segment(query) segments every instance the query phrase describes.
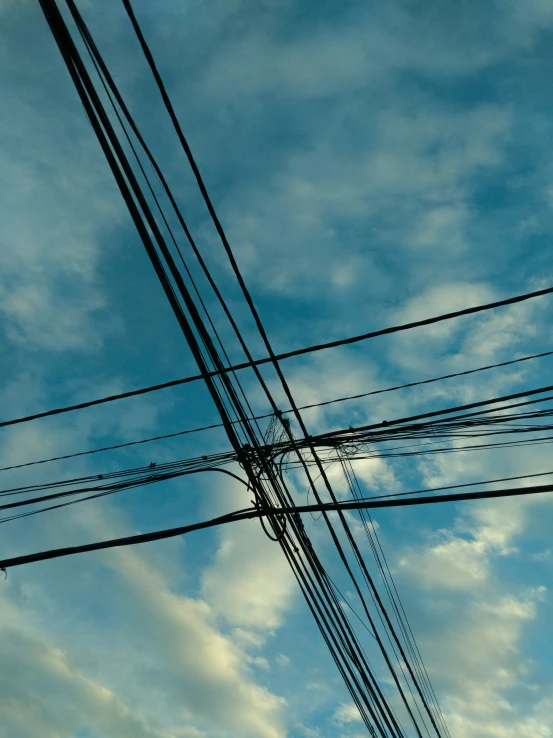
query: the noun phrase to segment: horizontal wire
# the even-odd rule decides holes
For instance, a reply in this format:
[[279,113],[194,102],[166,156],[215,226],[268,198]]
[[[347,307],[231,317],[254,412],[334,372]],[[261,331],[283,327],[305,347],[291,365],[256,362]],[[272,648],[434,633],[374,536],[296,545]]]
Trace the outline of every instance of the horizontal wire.
[[[475,373],[553,355],[553,350],[543,353],[526,356],[521,358],[433,378],[376,390],[326,401],[300,406],[299,410],[311,409],[351,400],[359,399],[370,396],[437,382],[448,379]],[[153,442],[224,427],[222,422],[201,427],[194,428],[104,447],[13,465],[0,468],[0,472],[56,461],[69,459]],[[176,383],[167,383],[163,385],[157,385],[151,388],[110,396],[97,400],[57,409],[6,421],[0,422],[0,427],[21,423],[99,404],[174,385]],[[271,417],[272,413],[255,416],[252,420],[258,420]],[[177,383],[197,379],[193,377],[184,380],[177,380]],[[282,413],[291,413],[292,409],[285,409]]]
[[160,540],[230,523],[262,517],[292,515],[309,512],[328,512],[342,510],[371,509],[422,505],[488,499],[492,499],[548,493],[553,491],[553,484],[478,492],[461,493],[402,499],[347,501],[267,509],[258,507],[240,510],[209,520],[184,526],[71,547],[61,548],[13,557],[0,560],[0,569],[5,569],[26,564],[87,552]]
[[[188,377],[159,384],[140,389],[111,395],[97,399],[57,408],[4,421],[0,421],[0,428],[19,424],[99,405],[148,393],[201,380],[203,379],[203,375],[193,375]],[[307,405],[297,408],[300,410],[326,406],[334,403],[346,401],[417,386],[475,373],[553,355],[553,350],[508,361],[445,375],[435,378],[408,383],[396,386]],[[209,377],[214,377],[222,373],[226,373],[248,368],[252,366],[270,362],[272,360],[268,358],[248,363],[244,363],[225,368],[223,372],[215,371],[207,373]],[[297,355],[297,351],[288,354],[276,355],[277,360]],[[270,414],[256,416],[252,419],[262,419],[270,416]],[[356,339],[345,339],[346,344]],[[287,409],[282,412],[291,413],[292,409]],[[309,349],[299,351],[307,353]],[[385,329],[385,331],[391,331],[396,329]]]

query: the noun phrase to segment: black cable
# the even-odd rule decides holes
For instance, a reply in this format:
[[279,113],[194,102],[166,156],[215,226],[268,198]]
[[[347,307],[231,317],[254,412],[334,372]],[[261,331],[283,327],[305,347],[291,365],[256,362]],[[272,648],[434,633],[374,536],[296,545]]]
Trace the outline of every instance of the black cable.
[[[191,316],[194,325],[217,372],[224,375],[223,368],[199,317],[195,306],[190,298],[160,234],[129,167],[102,108],[84,70],[57,8],[50,0],[39,0],[85,106],[86,111],[100,141],[131,213],[150,257],[199,366],[221,416],[229,437],[238,455],[241,450],[236,444],[236,439],[223,400],[214,384],[210,383],[210,374],[198,344],[197,339],[182,312],[177,296],[151,241],[130,193],[126,188],[126,183],[112,155],[110,144],[116,151],[125,175],[131,183],[135,197],[139,202],[147,222],[164,257],[174,280]],[[230,384],[222,383],[233,408],[239,410],[239,403]],[[108,145],[103,133],[96,118],[96,111],[111,139]],[[252,473],[248,459],[244,458],[243,462],[248,471],[250,481],[256,482],[256,477]],[[96,107],[94,112],[86,95],[91,95]],[[83,82],[87,91],[84,95]]]
[[[427,712],[431,714],[422,687],[418,683],[412,667],[405,653],[384,605],[362,556],[349,525],[343,525],[345,531],[364,580],[372,599],[382,626],[385,631],[391,649],[410,695],[411,699],[420,718],[427,735],[430,736],[429,731],[404,669],[406,667]],[[351,482],[345,465],[338,452],[342,469],[351,492],[355,497],[355,491]],[[415,721],[414,716],[410,713],[414,725],[419,736],[421,731]],[[340,518],[345,519],[343,512],[339,511]],[[396,649],[396,645],[401,655],[401,659]],[[435,732],[439,735],[437,727]],[[337,502],[334,497],[333,502]]]
[[[243,520],[272,515],[275,511],[262,510],[253,508],[237,511],[206,521],[176,528],[77,546],[57,549],[0,560],[0,568],[6,568],[74,554],[159,540]],[[432,496],[398,500],[364,500],[360,502],[343,501],[337,504],[333,503],[316,504],[277,509],[279,515],[297,514],[311,512],[343,510],[370,509],[410,506],[500,498],[548,493],[553,491],[553,484],[471,493]]]
[[[252,442],[257,446],[257,442],[249,427],[246,417],[240,409],[240,404],[232,386],[227,379],[225,370],[209,340],[205,345],[215,365],[217,373],[221,376],[224,391],[231,402],[231,406],[241,415],[241,423],[249,434]],[[226,314],[234,328],[247,355],[250,362],[253,360],[224,301],[212,279],[181,217],[182,224],[188,237],[189,241],[222,305]],[[229,418],[225,418],[223,405],[218,402],[217,394],[208,380],[210,378],[204,366],[202,374],[208,385],[224,422],[228,437],[237,453],[240,453],[240,445],[235,435]],[[67,0],[68,5],[79,26],[80,31],[88,42],[89,51],[93,50],[99,62],[103,64],[100,54],[93,45],[91,37],[72,0]],[[201,332],[201,322],[187,301],[187,305],[197,329]],[[161,179],[162,175],[153,158],[146,149],[151,161]],[[163,242],[158,238],[159,245],[169,263],[169,259],[165,252]],[[110,74],[107,78],[115,94],[116,89]],[[125,106],[123,110],[130,123],[132,120]],[[139,140],[143,141],[135,125],[133,129]],[[255,477],[251,476],[253,488],[256,489]],[[173,273],[174,278],[178,281],[178,274]],[[170,190],[166,188],[167,193],[170,197]],[[255,494],[261,493],[260,488]],[[176,208],[177,215],[181,216]],[[248,464],[247,459],[243,463]],[[117,99],[121,101],[120,95]],[[105,70],[105,65],[101,68]],[[241,392],[245,396],[241,387]]]
[[181,471],[154,476],[146,479],[133,480],[115,485],[107,485],[68,491],[47,495],[37,498],[0,505],[0,510],[29,505],[41,502],[85,494],[92,491],[96,493],[58,504],[46,506],[29,512],[19,513],[8,517],[0,518],[0,524],[22,518],[38,514],[122,492],[130,489],[134,489],[148,485],[177,478],[188,475],[200,473],[215,472],[223,473],[248,486],[246,482],[238,476],[227,470],[216,468],[205,468],[185,471]]
[[[110,480],[141,477],[140,482],[159,481],[187,474],[205,471],[217,471],[228,475],[247,485],[245,481],[226,469],[216,468],[213,464],[224,464],[235,461],[235,454],[225,453],[180,460],[152,466],[151,465],[113,472],[105,472],[84,477],[71,478],[53,482],[4,489],[0,491],[0,497],[4,497],[50,489],[94,483],[100,480],[106,482]],[[389,499],[409,495],[427,494],[433,492],[479,486],[523,479],[528,479],[551,475],[553,471],[536,473],[439,487],[430,489],[421,489],[414,491],[360,498],[364,500]],[[106,484],[58,493],[37,499],[28,499],[23,502],[0,505],[0,510],[27,504],[32,504],[48,499],[53,499],[57,496],[76,495],[104,489],[112,489],[112,485]],[[335,460],[342,464],[346,461],[351,465],[351,457],[343,458],[339,453]],[[129,485],[138,484],[133,481]]]
[[[355,695],[353,695],[355,699]],[[253,414],[252,412],[251,414]],[[371,731],[371,733],[373,732]],[[361,710],[361,711],[363,711]],[[369,726],[369,727],[371,727]],[[358,705],[359,706],[359,705]],[[361,708],[360,708],[361,709]]]
[[[493,404],[497,404],[511,400],[545,393],[553,390],[553,385],[549,385],[544,387],[528,390],[499,397],[451,407],[434,411],[426,412],[389,421],[385,420],[378,423],[361,426],[355,429],[357,431],[364,431],[403,424],[409,422],[436,417],[443,415]],[[338,430],[321,434],[325,439],[345,434],[347,430]]]
[[478,486],[495,483],[540,477],[553,475],[553,471],[520,475],[504,478],[500,478],[482,481],[436,487],[429,489],[422,489],[414,491],[398,493],[394,493],[383,495],[378,495],[367,497],[363,496],[361,499],[366,500],[401,497],[408,495],[426,494],[430,492],[444,491],[447,490]]
[[535,295],[534,294],[534,296],[535,296]]
[[[0,421],[0,427],[4,427],[81,409],[153,392],[168,388],[198,381],[203,379],[202,375],[195,375],[184,378],[154,385],[148,387],[107,396],[106,397],[41,412],[6,421]],[[475,373],[553,355],[553,350],[504,362],[489,365],[456,373],[447,374],[442,376],[348,396],[338,398],[326,401],[300,406],[300,410],[315,408],[346,401],[364,398],[370,396],[428,384],[448,379]],[[226,373],[252,367],[248,362],[225,368]],[[257,415],[254,419],[263,419],[273,415],[269,413],[262,415]],[[253,362],[257,365],[270,362],[269,358]],[[285,409],[282,413],[291,413],[292,409]],[[210,376],[217,376],[219,372],[211,372]],[[280,361],[283,357],[277,354],[276,359]],[[223,427],[221,425],[211,427]]]
[[[270,360],[276,370],[297,419],[305,436],[307,432],[277,362],[256,310],[241,275],[221,225],[216,214],[191,151],[181,129],[162,81],[150,51],[146,43],[129,1],[123,0],[123,4],[126,10],[155,79],[167,110],[196,178],[197,182],[238,281],[270,356]],[[406,708],[412,718],[414,726],[420,738],[422,738],[409,705],[403,693],[392,666],[382,644],[379,639],[379,645],[391,671]],[[335,544],[361,599],[363,598],[329,520],[324,516]],[[277,409],[261,376],[257,370],[256,375],[265,390],[267,397],[273,405],[273,411]],[[316,489],[312,484],[307,466],[303,466],[307,477],[318,500],[318,495]],[[323,469],[321,469],[324,481],[333,497],[333,494]],[[292,444],[293,438],[288,428],[287,430]],[[367,616],[370,617],[367,609]]]
[[[447,735],[451,738],[435,693],[429,678],[426,667],[418,646],[385,554],[378,533],[371,516],[369,510],[358,509],[358,513],[378,567],[399,625],[417,672],[418,677],[425,688],[428,701],[433,704],[441,724]],[[355,499],[359,500],[363,498],[360,482],[355,472],[351,459],[345,459],[343,466],[344,470],[347,474],[347,481]]]
[[[90,80],[55,3],[50,0],[40,0],[43,10],[58,44],[100,142],[150,258],[152,262],[202,374],[221,417],[229,438],[236,452],[240,456],[241,446],[230,423],[223,399],[213,381],[198,345],[197,340],[182,310],[175,293],[149,235],[151,231],[185,303],[197,331],[215,365],[215,371],[225,380],[225,373],[191,298],[174,263],[161,234],[133,174]],[[149,227],[148,232],[119,169],[120,164],[140,205]],[[223,381],[224,392],[229,392],[233,408],[239,408],[232,386]],[[96,116],[96,111],[110,140],[108,144]],[[110,144],[119,158],[119,165],[115,160]],[[87,95],[89,95],[95,106],[94,111]],[[78,68],[78,75],[73,67]]]
[[[477,368],[457,373],[392,387],[372,391],[360,394],[302,406],[298,410],[310,409],[349,400],[358,399],[369,396],[440,381],[447,379],[543,357],[553,354],[553,352],[547,352],[540,354],[532,355],[509,361]],[[224,427],[222,422],[206,426],[170,433],[130,442],[108,446],[97,449],[69,454],[0,468],[0,472],[53,461],[63,460],[127,447],[176,437],[193,433]],[[58,408],[40,413],[0,422],[0,427],[22,423],[37,419],[71,411],[161,389],[181,383],[202,379],[200,374],[186,379],[155,386],[141,390],[132,391],[70,406]],[[273,416],[271,414],[263,414],[251,419],[258,420]],[[283,413],[293,412],[288,408]]]
[[212,429],[224,427],[222,423],[210,425],[177,432],[169,434],[165,434],[148,438],[99,448],[90,450],[73,453],[45,459],[18,464],[0,468],[0,472],[28,467],[29,466],[39,465],[56,461],[69,459],[125,448],[148,443],[159,440],[163,440]]
[[[236,439],[234,432],[228,422],[228,417],[219,391],[212,381],[195,335],[184,313],[151,237],[151,233],[165,260],[167,266],[203,343],[216,363],[215,370],[220,373],[222,366],[217,361],[216,353],[212,349],[211,340],[207,334],[194,304],[166,245],[106,114],[54,0],[39,0],[42,8],[98,138],[144,245],[177,319],[223,421],[230,439]],[[133,195],[139,204],[148,226],[143,221]],[[241,445],[234,440],[236,451]],[[127,181],[131,188],[132,196]]]
[[[229,366],[222,369],[232,374],[251,417],[254,413],[235,371],[230,368],[231,363],[220,337],[185,260],[145,171],[115,104],[114,96],[121,110],[149,160],[170,202],[189,243],[221,305],[238,335],[238,328],[222,296],[205,263],[162,172],[152,153],[141,134],[122,97],[96,45],[73,0],[66,0],[67,4],[79,30],[106,93],[125,136],[171,238],[217,341]],[[253,358],[248,356],[249,361]]]
[[[345,644],[348,638],[341,637],[341,630],[336,620],[338,613],[332,606],[332,601],[327,605],[321,597],[312,577],[306,567],[298,567],[292,566],[292,570],[303,593],[307,604],[317,624],[336,665],[365,724],[372,736],[376,735],[368,720],[361,702],[362,691],[358,680],[343,655]],[[284,546],[283,550],[286,557],[292,565],[293,555],[288,546]],[[375,720],[381,736],[386,736],[380,722]],[[372,718],[375,714],[369,701],[368,706]],[[318,568],[313,566],[313,574],[317,578]],[[398,734],[403,738],[403,733]]]
[[[150,52],[140,29],[128,0],[122,0],[155,78],[167,109],[193,170],[205,201],[243,291],[261,335],[270,354],[272,362],[278,374],[288,398],[292,405],[305,437],[307,437],[307,431],[298,412],[293,403],[292,397],[272,351],[262,325],[240,274],[222,228],[218,220],[190,150],[178,123],[171,104]],[[424,697],[417,684],[408,664],[407,664],[420,696],[428,712],[437,734],[440,733],[429,710]],[[335,498],[321,466],[321,474],[332,497]],[[339,543],[333,534],[334,541],[347,567],[347,562],[341,551]],[[347,533],[347,523],[342,518],[342,523]],[[404,700],[406,708],[410,712],[409,704]],[[420,736],[420,733],[413,717],[413,722]],[[309,479],[309,472],[306,466],[305,471]],[[315,487],[313,486],[314,494],[318,497]],[[392,625],[387,620],[389,629]],[[332,529],[329,524],[329,529],[332,535]],[[291,435],[289,440],[293,443]],[[398,683],[396,682],[399,690],[401,691]],[[312,452],[316,457],[313,447]],[[350,541],[354,547],[354,541]]]

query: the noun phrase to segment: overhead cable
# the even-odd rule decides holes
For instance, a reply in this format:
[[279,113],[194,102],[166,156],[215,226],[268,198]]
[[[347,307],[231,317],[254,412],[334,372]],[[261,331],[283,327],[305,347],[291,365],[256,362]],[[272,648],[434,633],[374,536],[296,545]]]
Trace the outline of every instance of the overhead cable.
[[319,503],[308,505],[300,505],[288,508],[268,509],[250,508],[233,512],[205,521],[169,529],[77,546],[56,549],[4,559],[0,561],[0,570],[45,560],[87,552],[154,541],[187,534],[196,531],[260,517],[280,516],[311,512],[330,512],[338,510],[379,509],[477,500],[527,496],[553,492],[553,484],[536,486],[512,488],[506,489],[411,498],[406,499],[346,501],[335,503]]
[[[365,392],[324,401],[300,406],[298,410],[312,409],[329,405],[428,384],[528,361],[553,355],[553,351],[548,351],[511,360],[432,378]],[[132,390],[77,404],[66,406],[5,421],[0,421],[0,428],[23,423],[39,419],[136,396],[203,379],[202,375],[195,375],[189,377],[136,390]],[[180,431],[150,438],[102,448],[92,451],[82,452],[31,463],[43,463],[97,452],[165,439],[196,432],[223,427],[222,422],[200,428]],[[271,417],[273,412],[255,416],[251,419],[259,420]],[[0,471],[27,465],[23,464],[1,468]],[[250,365],[234,366],[234,369],[244,368]],[[283,413],[287,414],[291,413],[292,409],[284,409]],[[230,367],[224,371],[232,371]],[[210,373],[215,376],[217,372]]]

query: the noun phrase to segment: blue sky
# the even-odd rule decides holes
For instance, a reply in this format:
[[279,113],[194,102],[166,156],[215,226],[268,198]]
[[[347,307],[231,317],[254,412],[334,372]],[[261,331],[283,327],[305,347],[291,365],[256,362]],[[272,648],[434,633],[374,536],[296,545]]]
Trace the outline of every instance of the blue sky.
[[[553,228],[553,101],[550,91],[553,6],[545,0],[446,3],[231,0],[145,3],[134,5],[275,350],[284,351],[551,285],[549,242]],[[362,736],[362,727],[279,549],[251,522],[175,540],[14,569],[0,586],[0,737],[5,738],[202,738],[317,738]],[[7,418],[195,373],[194,364],[130,221],[38,6],[29,0],[5,0],[0,5],[0,172],[0,328],[1,416]],[[547,498],[387,512],[373,516],[453,738],[547,738],[553,724],[553,667],[550,644],[553,509]],[[285,374],[300,405],[551,350],[551,298],[543,298],[490,313],[285,362]],[[186,479],[2,525],[2,556],[183,524],[249,503],[242,491],[219,479]],[[163,168],[204,253],[255,354],[262,349],[119,3],[78,3],[101,50]],[[207,391],[194,384],[74,414],[0,430],[0,466],[27,461],[216,422]],[[395,417],[548,384],[551,358],[304,414],[312,431]],[[548,445],[523,449],[358,463],[365,489],[384,492],[550,470]],[[216,432],[2,475],[4,487],[170,460],[226,448],[224,436]],[[320,523],[306,521],[323,559],[346,593],[347,587]],[[262,395],[251,381],[254,410],[267,411]],[[242,357],[221,323],[232,357]],[[272,374],[266,377],[282,402]]]

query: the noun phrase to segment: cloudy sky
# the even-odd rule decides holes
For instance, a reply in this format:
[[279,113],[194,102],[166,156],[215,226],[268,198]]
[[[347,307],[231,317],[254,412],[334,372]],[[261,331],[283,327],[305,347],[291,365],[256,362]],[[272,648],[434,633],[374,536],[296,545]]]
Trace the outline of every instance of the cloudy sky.
[[[552,285],[549,241],[553,232],[552,5],[548,0],[390,2],[279,0],[137,0],[135,8],[275,349],[281,352]],[[366,735],[280,551],[253,522],[158,543],[20,567],[0,581],[0,738],[318,738]],[[1,419],[195,374],[194,363],[134,229],[36,1],[0,0],[0,360]],[[553,736],[553,662],[551,655],[553,508],[547,498],[381,512],[374,520],[453,738],[533,738]],[[517,306],[287,362],[283,369],[301,405],[551,350],[552,300],[543,298]],[[201,475],[1,525],[0,557],[184,524],[250,503],[242,488]],[[261,348],[119,1],[83,0],[79,5],[125,97],[159,160],[255,354]],[[0,430],[1,467],[218,422],[206,390],[195,385]],[[311,432],[390,418],[549,384],[550,358],[305,414]],[[367,462],[357,467],[366,489],[379,493],[551,470],[548,445],[502,451]],[[209,433],[2,474],[2,487],[162,462],[228,448],[222,433]],[[320,522],[305,520],[330,572],[350,594]],[[268,410],[253,382],[249,389],[255,411]],[[223,336],[234,359],[241,356],[229,334]]]

